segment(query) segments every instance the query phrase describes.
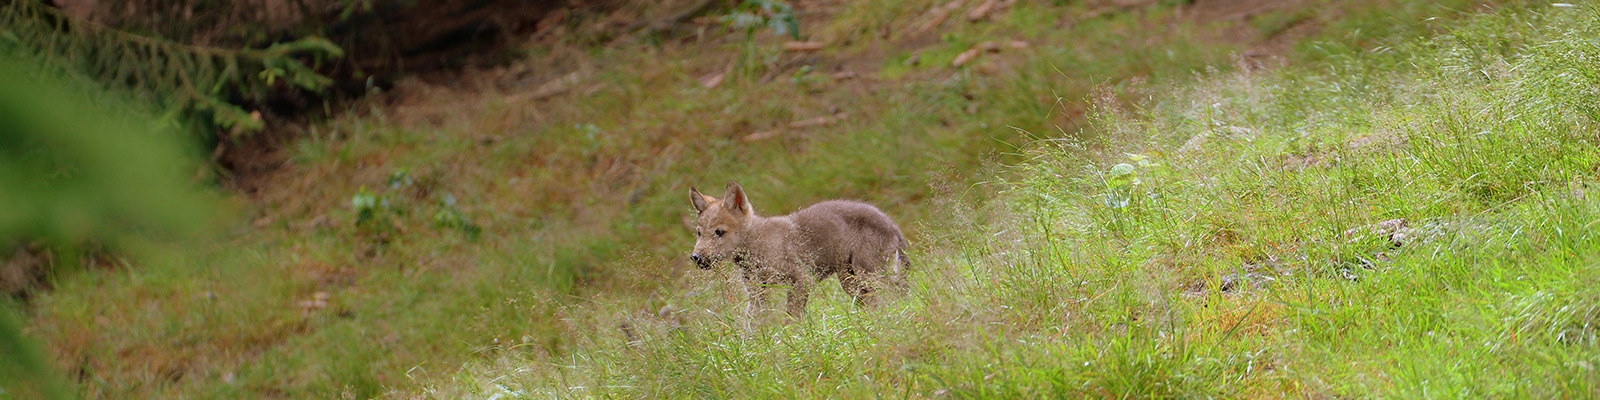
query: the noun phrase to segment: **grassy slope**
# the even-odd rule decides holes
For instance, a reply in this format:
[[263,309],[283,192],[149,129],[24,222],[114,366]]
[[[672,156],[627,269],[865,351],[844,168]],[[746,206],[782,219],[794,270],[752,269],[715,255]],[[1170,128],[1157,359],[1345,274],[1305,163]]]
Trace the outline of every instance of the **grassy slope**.
[[[399,106],[318,126],[295,149],[294,166],[270,181],[276,189],[239,208],[253,216],[224,238],[189,246],[151,245],[132,269],[67,276],[35,304],[31,333],[44,338],[93,395],[106,397],[374,395],[427,382],[422,393],[449,397],[466,392],[563,390],[575,395],[614,385],[624,393],[811,394],[1042,389],[1040,378],[1078,388],[1073,376],[1097,376],[1106,387],[1235,390],[1208,380],[1238,371],[1237,351],[1258,351],[1263,335],[1232,335],[1216,346],[1171,341],[1193,331],[1170,322],[1211,326],[1227,320],[1283,324],[1288,303],[1217,293],[1225,317],[1189,313],[1196,303],[1173,288],[1224,273],[1218,258],[1190,247],[1157,254],[1151,229],[1077,209],[1091,198],[1033,205],[1032,184],[999,205],[983,204],[998,185],[980,185],[988,162],[1033,159],[1030,168],[1098,164],[1049,151],[999,157],[1028,136],[1005,124],[1048,136],[1083,119],[1080,99],[1096,88],[1133,99],[1146,88],[1127,79],[1167,82],[1227,61],[1234,46],[1161,6],[1107,14],[1089,6],[1020,5],[988,23],[950,22],[925,37],[878,37],[883,28],[913,27],[932,2],[907,0],[894,5],[853,3],[816,27],[818,38],[838,45],[819,56],[866,79],[840,82],[786,70],[766,83],[760,78],[781,61],[775,48],[722,40],[590,50],[584,43],[537,43],[528,67],[541,82],[573,72],[575,90],[547,100],[517,99],[533,89],[514,73],[459,84],[465,89],[413,89]],[[882,312],[855,314],[827,287],[806,322],[750,334],[731,328],[737,290],[719,274],[692,273],[679,259],[689,240],[680,227],[688,184],[714,188],[733,178],[745,183],[760,211],[780,213],[823,198],[852,196],[892,209],[924,249],[916,292]],[[1310,17],[1337,33],[1302,53],[1312,60],[1339,60],[1427,27],[1424,16],[1453,16],[1459,3],[1347,2],[1340,11]],[[850,114],[843,122],[748,144],[738,138],[792,121],[828,114],[835,107]],[[986,56],[971,69],[950,69],[947,62],[975,42],[1026,39],[1032,48]],[[1238,227],[1219,235],[1235,244],[1199,247],[1240,260],[1266,260],[1256,231]],[[1122,246],[1148,252],[1102,253],[1069,237],[1092,238],[1108,226],[1121,226]],[[386,203],[372,223],[357,224],[348,202],[364,188]],[[1102,349],[1123,349],[1124,365],[1070,367],[1050,357],[1084,357]],[[696,80],[733,62],[735,75],[717,89],[701,88]],[[1173,353],[1200,350],[1229,356],[1220,362],[1192,362]],[[1037,221],[1077,221],[1048,236],[1034,232]],[[1017,374],[987,376],[1001,360],[1016,360]],[[1285,24],[1265,17],[1253,29],[1276,31]],[[1159,137],[1169,139],[1194,126],[1179,124]],[[1293,235],[1277,232],[1272,243],[1286,247]],[[1073,274],[1057,270],[1064,265],[1093,265]],[[1092,176],[1072,167],[1061,176]],[[462,361],[482,360],[457,374]],[[922,63],[907,67],[914,50]]]
[[1093,126],[1104,138],[1094,146],[1052,140],[1028,152],[1000,202],[979,210],[952,205],[942,219],[957,220],[968,213],[993,215],[994,223],[925,228],[915,288],[907,297],[880,310],[856,311],[834,292],[802,322],[745,330],[727,300],[690,292],[670,300],[682,312],[670,317],[612,309],[571,317],[582,325],[627,327],[591,333],[572,354],[551,358],[511,355],[472,367],[422,393],[436,397],[478,396],[723,397],[1242,397],[1395,397],[1582,398],[1600,395],[1596,281],[1600,276],[1600,202],[1589,193],[1599,172],[1593,89],[1600,81],[1586,64],[1599,55],[1600,9],[1538,7],[1481,15],[1433,40],[1383,44],[1366,51],[1330,42],[1304,45],[1298,66],[1214,75],[1198,83],[1129,88],[1152,96],[1131,108],[1112,102],[1096,109]]
[[[1054,362],[1008,370],[998,382],[971,382],[963,389],[1044,387],[1094,393],[1270,394],[1396,397],[1582,398],[1600,394],[1593,366],[1600,359],[1594,323],[1600,316],[1593,285],[1599,276],[1600,204],[1587,192],[1598,171],[1592,94],[1582,91],[1600,83],[1582,62],[1600,54],[1593,37],[1600,24],[1598,9],[1539,8],[1478,17],[1432,41],[1407,44],[1360,56],[1335,56],[1305,67],[1220,77],[1137,111],[1104,110],[1098,125],[1122,139],[1116,154],[1132,152],[1154,162],[1133,168],[1139,184],[1107,176],[1119,157],[1085,158],[1068,149],[1045,149],[1018,187],[1047,237],[1035,237],[1044,253],[1019,270],[1046,269],[1044,284],[1027,281],[1010,301],[1035,301],[1050,292],[1084,319],[1070,321],[1072,345],[1018,345],[996,356]],[[1398,236],[1381,231],[1379,221],[1406,221]],[[1211,137],[1186,151],[1175,145],[1196,135]],[[1069,387],[1041,385],[1036,376],[1055,376]],[[1107,199],[1129,199],[1124,208],[1107,207]]]
[[[1007,88],[1029,87],[1051,75],[1042,65],[1001,81],[947,67],[950,58],[980,38],[1046,41],[1045,28],[1087,12],[1075,6],[1037,10],[1021,7],[992,24],[947,23],[956,33],[921,45],[931,50],[917,68],[883,57],[850,57],[862,80],[831,83],[821,72],[791,80],[792,68],[766,83],[759,78],[783,60],[772,37],[747,54],[739,41],[718,37],[686,44],[628,45],[598,50],[578,38],[534,44],[533,59],[500,75],[459,83],[455,90],[413,82],[393,107],[313,127],[295,148],[292,168],[270,179],[271,190],[239,207],[249,218],[231,234],[208,243],[148,246],[135,266],[115,273],[68,275],[36,303],[32,334],[48,339],[68,371],[77,371],[89,394],[99,397],[241,396],[368,396],[457,368],[465,358],[493,355],[511,342],[548,352],[566,352],[575,334],[592,328],[567,324],[564,317],[578,305],[607,300],[647,307],[654,293],[674,293],[683,280],[701,279],[679,260],[687,239],[680,225],[688,185],[715,187],[736,178],[757,194],[760,210],[789,210],[823,197],[855,197],[892,207],[908,221],[927,219],[930,185],[954,191],[972,182],[975,169],[1008,139],[1022,143],[1015,130],[980,121],[1024,120],[1047,114],[1050,102],[1008,99]],[[816,30],[832,42],[857,44],[823,53],[826,62],[894,46],[875,35],[879,27],[911,25],[917,16],[859,7],[841,12],[853,20]],[[740,140],[745,134],[828,113],[833,107],[853,114],[843,123],[747,144]],[[1158,65],[1173,74],[1222,60],[1226,49],[1213,46]],[[350,201],[364,190],[388,204],[371,224],[356,224]],[[579,78],[573,91],[547,100],[517,99],[570,72]],[[695,79],[734,62],[737,73],[715,90],[700,88]],[[1084,25],[1129,31],[1144,17],[1120,15]],[[1108,56],[1119,48],[1094,47],[1109,62],[1089,64],[1110,72],[1128,61]],[[463,216],[482,231],[478,236],[436,222]],[[903,9],[925,9],[931,2],[907,1]],[[325,306],[315,306],[318,292],[326,293]]]

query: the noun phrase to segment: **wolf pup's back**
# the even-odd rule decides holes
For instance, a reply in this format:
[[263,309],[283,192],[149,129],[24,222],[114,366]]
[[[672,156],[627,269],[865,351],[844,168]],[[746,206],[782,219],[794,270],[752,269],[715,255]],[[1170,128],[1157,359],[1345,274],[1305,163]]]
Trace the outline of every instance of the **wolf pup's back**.
[[815,204],[789,215],[800,229],[801,240],[806,243],[804,247],[815,250],[815,264],[821,276],[837,273],[876,274],[900,275],[909,261],[904,253],[907,243],[902,232],[889,216],[874,206],[861,202],[842,200],[832,200]]

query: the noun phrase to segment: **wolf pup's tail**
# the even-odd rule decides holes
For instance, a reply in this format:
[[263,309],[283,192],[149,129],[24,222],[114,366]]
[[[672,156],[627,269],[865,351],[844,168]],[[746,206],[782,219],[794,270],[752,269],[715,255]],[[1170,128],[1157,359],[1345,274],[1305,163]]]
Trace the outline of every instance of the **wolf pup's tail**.
[[911,267],[911,262],[907,254],[906,250],[909,246],[904,237],[901,237],[899,249],[897,251],[892,282],[901,289],[904,290],[909,287],[909,270]]

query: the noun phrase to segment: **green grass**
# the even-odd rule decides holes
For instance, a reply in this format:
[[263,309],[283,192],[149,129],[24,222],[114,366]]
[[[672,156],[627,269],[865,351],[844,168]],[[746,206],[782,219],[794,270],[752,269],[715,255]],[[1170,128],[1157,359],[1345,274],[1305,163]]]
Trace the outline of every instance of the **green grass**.
[[[1600,166],[1588,89],[1600,85],[1584,65],[1599,54],[1600,8],[1510,7],[1474,18],[1434,39],[1395,43],[1380,55],[1351,55],[1267,71],[1221,73],[1193,83],[1149,85],[1135,90],[1174,94],[1141,102],[1099,104],[1091,119],[1100,142],[1045,141],[1026,149],[1023,164],[1006,174],[1000,201],[979,205],[969,199],[940,204],[955,217],[975,212],[989,221],[926,228],[910,293],[881,309],[856,310],[834,290],[802,321],[741,329],[734,304],[699,290],[731,292],[730,283],[710,279],[666,301],[690,317],[661,318],[604,307],[581,320],[596,329],[570,355],[510,356],[474,365],[423,392],[434,397],[942,397],[1396,397],[1579,398],[1599,395],[1595,283],[1600,274],[1600,201],[1589,192]],[[1402,240],[1372,231],[1379,220],[1405,219]],[[1133,166],[1131,175],[1110,173],[1119,162]],[[1198,134],[1211,137],[1186,148],[1182,144]],[[641,334],[607,328],[624,323]]]
[[[1277,397],[1280,393],[1411,397],[1423,378],[1438,389],[1515,390],[1522,375],[1563,383],[1594,361],[1582,290],[1592,204],[1558,198],[1579,177],[1594,177],[1584,130],[1563,130],[1524,107],[1583,107],[1588,93],[1551,77],[1573,68],[1555,61],[1585,51],[1588,42],[1551,45],[1588,21],[1566,14],[1501,11],[1432,41],[1406,42],[1433,33],[1428,17],[1458,18],[1471,2],[1350,2],[1336,25],[1289,56],[1296,65],[1269,72],[1225,72],[1238,45],[1180,20],[1168,5],[1096,15],[1081,6],[1018,5],[989,24],[953,18],[914,49],[876,32],[918,24],[929,2],[908,0],[896,13],[850,6],[815,32],[838,47],[823,52],[876,77],[852,81],[770,79],[773,37],[751,54],[737,41],[593,49],[556,43],[525,63],[541,83],[583,64],[572,92],[546,101],[508,100],[505,95],[535,90],[511,79],[462,82],[463,91],[412,84],[400,104],[309,127],[285,172],[271,176],[261,197],[239,202],[232,232],[201,243],[148,246],[122,270],[65,275],[33,305],[30,328],[94,397],[489,397],[497,394],[634,397],[821,397],[912,396]],[[742,290],[725,270],[701,273],[682,260],[691,236],[683,226],[688,185],[712,188],[739,180],[763,214],[780,214],[826,198],[861,198],[890,211],[911,235],[917,267],[910,292],[879,309],[857,310],[831,281],[820,285],[806,320],[744,329]],[[1444,226],[1432,241],[1385,251],[1382,239],[1345,243],[1344,230],[1391,218]],[[850,116],[835,124],[744,143],[745,135],[828,113],[834,107]],[[967,68],[950,68],[949,60],[976,42],[1028,40],[1030,49],[987,54]],[[711,90],[696,79],[743,57],[747,68]],[[1484,262],[1557,265],[1529,273],[1480,274]],[[1134,164],[1139,184],[1107,185],[1103,174],[1122,161]],[[1434,137],[1347,149],[1350,139]],[[1202,130],[1217,136],[1191,152],[1176,147]],[[1501,336],[1516,338],[1487,356],[1472,346]],[[365,223],[351,204],[359,193],[375,200]],[[1577,346],[1539,342],[1553,334],[1585,341]],[[1472,81],[1482,69],[1514,80]],[[894,54],[921,53],[921,64],[907,65]],[[1581,128],[1593,124],[1580,115],[1557,114]],[[1548,393],[1584,393],[1581,381]],[[1476,135],[1491,126],[1505,137]]]

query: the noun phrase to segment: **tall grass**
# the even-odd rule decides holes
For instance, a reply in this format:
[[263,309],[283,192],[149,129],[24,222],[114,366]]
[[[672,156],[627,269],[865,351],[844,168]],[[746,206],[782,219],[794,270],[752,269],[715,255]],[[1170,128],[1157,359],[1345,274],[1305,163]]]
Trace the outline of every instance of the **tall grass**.
[[[804,320],[742,328],[728,290],[668,294],[664,313],[588,313],[569,322],[596,328],[568,353],[551,357],[515,355],[471,366],[424,391],[430,396],[569,397],[1211,397],[1583,398],[1599,395],[1595,281],[1600,277],[1600,201],[1589,191],[1600,167],[1590,98],[1600,83],[1585,65],[1599,55],[1600,8],[1532,6],[1496,9],[1428,40],[1389,43],[1381,52],[1348,54],[1275,69],[1219,73],[1192,84],[1147,86],[1149,93],[1172,93],[1130,105],[1101,102],[1090,117],[1099,141],[1043,141],[1025,151],[997,201],[941,203],[949,215],[981,214],[982,223],[955,223],[929,234],[908,294],[878,309],[857,310],[836,290],[827,290]],[[722,288],[712,279],[689,287]]]

